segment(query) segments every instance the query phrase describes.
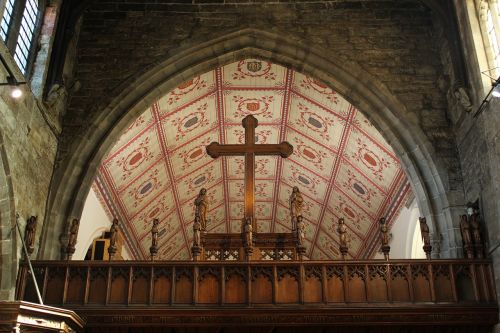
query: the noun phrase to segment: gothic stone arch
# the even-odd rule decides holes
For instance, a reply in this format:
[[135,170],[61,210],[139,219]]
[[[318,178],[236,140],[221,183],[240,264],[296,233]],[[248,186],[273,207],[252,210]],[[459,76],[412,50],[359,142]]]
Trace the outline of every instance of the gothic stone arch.
[[400,159],[411,183],[421,212],[430,222],[435,241],[439,242],[441,255],[445,257],[456,256],[455,234],[446,189],[448,174],[415,118],[402,103],[398,101],[385,85],[368,74],[355,62],[342,60],[320,49],[314,49],[306,42],[285,34],[276,34],[253,29],[245,29],[204,43],[180,48],[165,61],[145,70],[122,84],[116,89],[116,93],[107,105],[97,106],[100,111],[86,129],[86,135],[71,148],[72,153],[54,175],[46,215],[47,223],[44,228],[40,258],[57,259],[60,251],[59,236],[67,227],[68,221],[81,215],[85,200],[98,166],[126,127],[155,100],[189,79],[222,65],[246,58],[253,57],[271,61],[293,69],[323,81],[363,112],[391,145]]

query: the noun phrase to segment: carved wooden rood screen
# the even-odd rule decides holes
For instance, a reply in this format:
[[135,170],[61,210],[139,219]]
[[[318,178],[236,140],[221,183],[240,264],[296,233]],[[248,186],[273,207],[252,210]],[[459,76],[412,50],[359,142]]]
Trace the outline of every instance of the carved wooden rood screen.
[[[254,215],[254,155],[272,154],[288,157],[294,149],[287,143],[268,145],[255,144],[256,119],[250,116],[242,120],[245,131],[245,145],[220,145],[214,142],[206,148],[209,156],[245,155],[245,210],[239,234],[221,234],[207,233],[208,213],[207,191],[202,189],[195,201],[195,219],[193,225],[192,261],[157,261],[158,221],[153,222],[150,253],[152,261],[115,261],[110,253],[110,261],[33,261],[33,269],[44,303],[73,311],[84,319],[77,326],[89,332],[251,332],[255,331],[278,332],[407,332],[411,325],[411,332],[463,332],[467,331],[488,332],[498,319],[498,308],[491,260],[484,258],[478,241],[472,245],[465,243],[468,259],[439,260],[430,258],[429,229],[424,218],[419,219],[427,260],[395,260],[389,258],[389,234],[385,219],[380,219],[380,239],[384,260],[345,260],[348,250],[345,221],[339,218],[337,229],[342,261],[319,261],[305,260],[305,228],[301,213],[303,200],[298,187],[293,188],[289,201],[291,233],[259,233]],[[36,293],[27,264],[22,263],[18,275],[16,296],[18,300],[36,302]],[[472,227],[478,218],[471,214]]]

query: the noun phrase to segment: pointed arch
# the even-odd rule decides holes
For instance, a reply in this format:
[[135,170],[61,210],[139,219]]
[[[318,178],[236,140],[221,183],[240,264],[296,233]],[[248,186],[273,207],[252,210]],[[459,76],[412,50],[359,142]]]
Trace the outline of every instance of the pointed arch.
[[320,49],[313,48],[305,41],[289,36],[252,29],[244,29],[204,43],[182,47],[164,61],[144,70],[119,86],[106,105],[93,106],[99,111],[87,128],[84,136],[74,144],[67,159],[54,175],[47,210],[42,242],[41,257],[48,259],[59,258],[58,239],[67,221],[80,216],[94,176],[101,162],[126,127],[155,100],[170,91],[183,82],[219,66],[250,57],[266,60],[288,67],[323,81],[363,112],[391,145],[399,158],[409,178],[421,212],[432,223],[434,234],[448,237],[441,246],[441,251],[445,257],[455,255],[447,250],[455,247],[454,230],[446,192],[447,170],[441,164],[431,144],[419,126],[416,118],[389,90],[384,84],[364,71],[360,65],[354,62],[337,58]]

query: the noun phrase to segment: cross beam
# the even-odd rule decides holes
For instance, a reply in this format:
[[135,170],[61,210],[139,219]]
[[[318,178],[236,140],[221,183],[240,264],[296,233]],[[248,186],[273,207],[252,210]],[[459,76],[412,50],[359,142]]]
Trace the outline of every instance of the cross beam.
[[242,124],[245,130],[245,144],[220,144],[216,142],[210,143],[206,148],[207,154],[213,158],[221,156],[245,156],[245,218],[251,218],[254,222],[255,182],[255,155],[278,155],[284,158],[288,157],[293,153],[293,149],[292,145],[285,141],[279,144],[255,144],[255,129],[258,125],[257,119],[250,114],[243,119]]

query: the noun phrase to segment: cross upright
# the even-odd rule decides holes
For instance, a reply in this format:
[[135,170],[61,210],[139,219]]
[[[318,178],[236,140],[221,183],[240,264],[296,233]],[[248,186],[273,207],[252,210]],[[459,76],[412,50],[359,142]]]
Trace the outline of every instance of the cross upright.
[[[220,144],[216,142],[210,143],[206,148],[207,154],[213,158],[221,156],[245,156],[245,218],[250,218],[255,223],[254,215],[255,177],[255,155],[279,155],[284,158],[288,157],[293,153],[293,149],[292,145],[285,141],[279,144],[255,144],[255,129],[258,125],[257,119],[250,114],[242,120],[242,124],[245,130],[245,144]],[[254,224],[254,230],[256,230],[255,226]]]

